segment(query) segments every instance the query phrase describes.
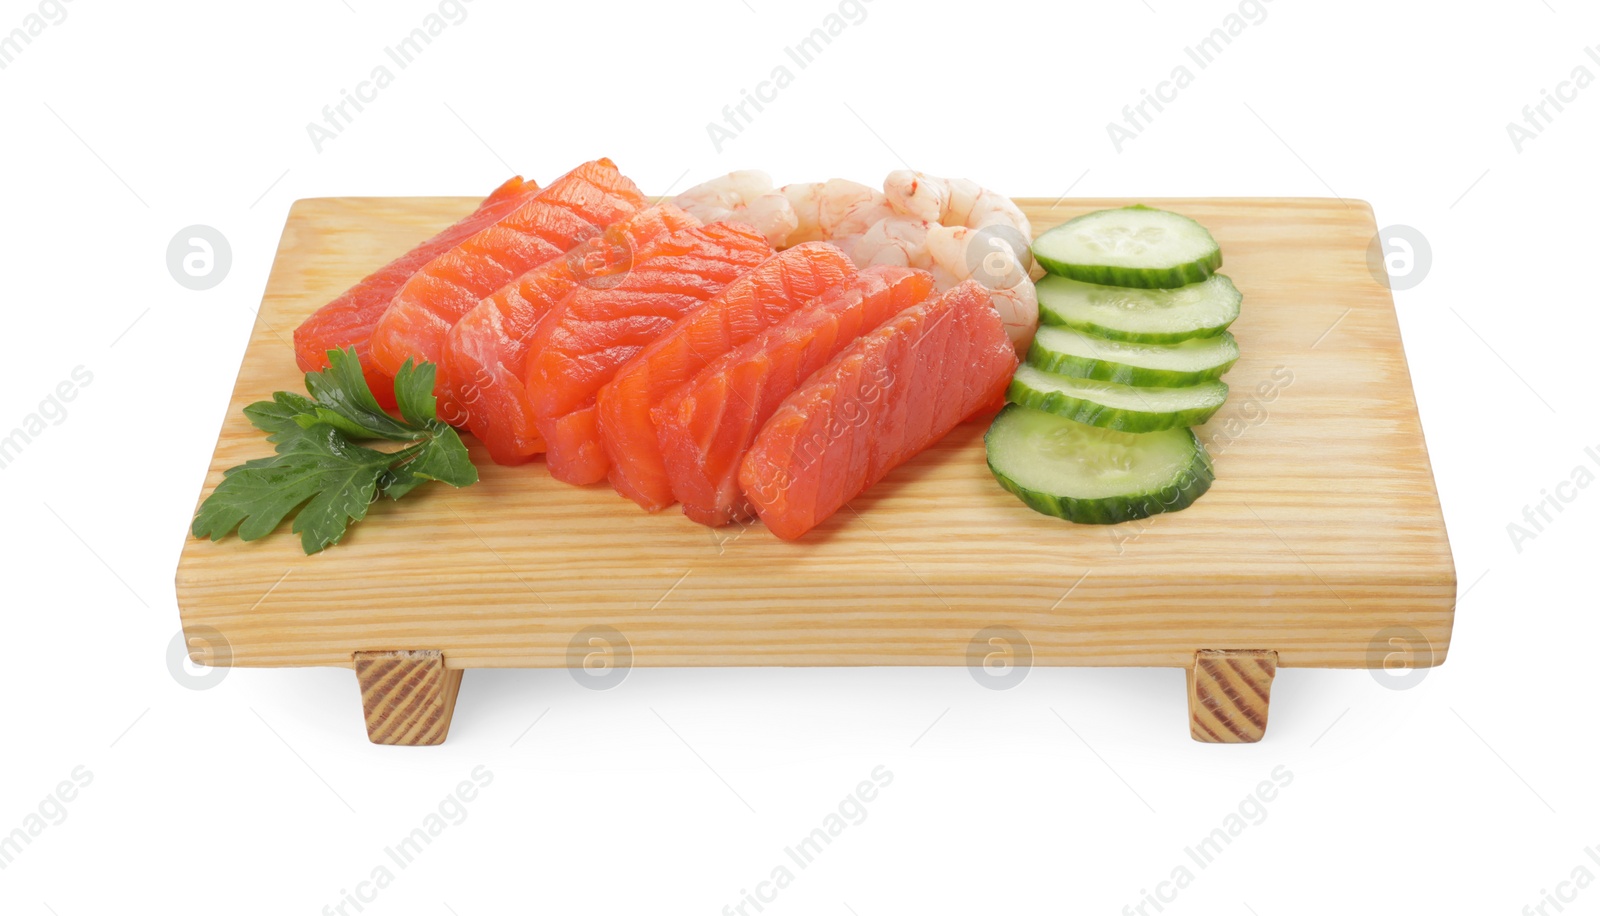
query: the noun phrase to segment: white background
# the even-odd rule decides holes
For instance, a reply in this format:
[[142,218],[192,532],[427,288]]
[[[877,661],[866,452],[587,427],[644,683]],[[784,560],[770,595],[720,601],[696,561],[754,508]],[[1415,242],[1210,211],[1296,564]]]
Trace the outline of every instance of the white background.
[[[5,343],[0,426],[9,431],[79,365],[94,375],[65,414],[0,473],[4,533],[6,706],[0,740],[0,834],[18,826],[79,765],[94,779],[0,875],[0,912],[65,916],[196,907],[240,913],[315,914],[336,903],[480,764],[494,780],[366,912],[474,916],[512,912],[719,913],[760,881],[878,765],[895,778],[853,826],[767,908],[770,913],[1122,912],[1185,863],[1197,874],[1167,911],[1265,916],[1369,910],[1517,914],[1583,866],[1600,876],[1594,729],[1596,487],[1584,491],[1520,551],[1506,528],[1600,447],[1594,397],[1597,86],[1587,88],[1518,152],[1505,127],[1581,64],[1599,77],[1600,15],[1575,0],[1502,0],[1473,4],[1278,0],[1121,153],[1105,131],[1237,5],[1164,0],[1018,5],[877,0],[741,134],[716,151],[704,128],[837,7],[829,3],[523,4],[478,0],[319,154],[304,127],[385,59],[382,52],[438,8],[427,0],[132,4],[77,0],[0,73]],[[1339,195],[1372,201],[1380,223],[1415,226],[1432,244],[1430,273],[1395,297],[1463,591],[1449,663],[1402,691],[1359,671],[1284,670],[1277,678],[1269,737],[1258,746],[1208,747],[1189,741],[1179,670],[1035,670],[1012,691],[985,690],[964,670],[638,670],[612,691],[586,690],[564,671],[468,673],[448,745],[423,751],[368,746],[349,670],[231,670],[214,689],[190,690],[164,659],[179,626],[172,585],[178,553],[287,210],[295,198],[328,195],[482,195],[515,169],[543,181],[592,156],[609,155],[651,192],[752,166],[790,182],[839,175],[872,182],[904,161],[935,174],[967,175],[1016,196]],[[180,288],[164,265],[169,238],[198,222],[231,240],[232,272],[209,292]],[[1281,765],[1294,780],[1208,869],[1183,855]],[[37,3],[4,0],[0,31],[22,24]],[[1578,892],[1577,913],[1600,909],[1597,885]]]

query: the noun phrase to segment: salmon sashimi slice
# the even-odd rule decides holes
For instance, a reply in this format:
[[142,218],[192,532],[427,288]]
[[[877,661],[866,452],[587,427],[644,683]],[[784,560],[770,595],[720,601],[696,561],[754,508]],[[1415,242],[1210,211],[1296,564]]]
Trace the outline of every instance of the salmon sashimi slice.
[[862,271],[859,276],[830,289],[788,317],[711,362],[690,381],[671,392],[654,410],[657,434],[673,492],[688,517],[705,525],[719,526],[753,514],[739,486],[740,464],[755,437],[787,396],[855,340],[907,308],[928,299],[935,283],[930,273],[912,268],[881,266]]
[[595,396],[628,361],[694,309],[722,291],[730,282],[774,254],[763,235],[744,224],[723,222],[678,232],[656,244],[648,255],[637,259],[631,269],[606,288],[577,288],[540,327],[530,346],[526,377],[530,399],[539,430],[547,445],[546,464],[554,477],[573,484],[595,484],[606,477],[607,460],[598,429]]
[[458,322],[450,332],[439,368],[442,377],[439,415],[449,423],[470,429],[486,446],[494,462],[507,465],[523,463],[546,448],[535,423],[524,382],[528,348],[540,324],[567,295],[580,286],[606,287],[655,241],[680,230],[697,227],[701,221],[675,206],[664,205],[644,209],[609,226],[602,235],[585,241],[560,258],[529,271],[481,301]]
[[378,368],[371,358],[369,344],[373,329],[403,284],[429,261],[508,215],[540,191],[538,184],[516,176],[507,181],[488,196],[471,213],[368,276],[309,316],[295,331],[293,337],[297,363],[302,371],[313,372],[328,368],[327,350],[355,348],[369,387],[384,407],[395,407],[391,376]]
[[523,273],[552,260],[599,233],[610,224],[641,209],[646,202],[638,189],[605,158],[584,164],[562,176],[503,219],[479,231],[423,266],[403,285],[371,334],[371,351],[376,366],[393,376],[406,360],[438,362],[451,327],[477,303]]
[[723,291],[693,311],[619,370],[613,380],[598,392],[596,401],[598,424],[609,465],[608,478],[617,491],[652,513],[672,504],[674,497],[652,413],[667,395],[692,378],[710,362],[793,313],[809,300],[855,275],[854,263],[841,249],[823,242],[812,242],[786,249],[729,284]]
[[970,279],[939,296],[910,307],[844,349],[787,398],[756,437],[740,466],[740,487],[768,528],[784,540],[799,538],[902,463],[932,445],[1006,388],[1019,362],[989,291]]

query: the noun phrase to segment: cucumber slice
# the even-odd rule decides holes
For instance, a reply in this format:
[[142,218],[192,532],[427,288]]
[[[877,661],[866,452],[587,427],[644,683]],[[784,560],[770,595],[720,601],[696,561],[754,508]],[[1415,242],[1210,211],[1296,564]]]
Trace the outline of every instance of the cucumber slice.
[[1220,408],[1226,399],[1229,387],[1221,381],[1208,381],[1197,385],[1177,388],[1137,387],[1109,382],[1072,378],[1044,371],[1035,366],[1024,364],[1018,368],[1007,393],[1007,399],[1015,403],[1056,414],[1090,425],[1127,432],[1148,432],[1202,424]]
[[1137,205],[1126,208],[1096,211],[1068,221],[1042,234],[1034,242],[1031,251],[1048,272],[1090,282],[1139,288],[1171,288],[1201,281],[1212,275],[1223,262],[1219,246],[1206,228],[1191,218],[1167,211]]
[[1089,283],[1058,276],[1045,277],[1036,285],[1042,324],[1066,326],[1109,339],[1146,343],[1174,343],[1193,338],[1220,336],[1239,315],[1242,296],[1227,276],[1217,274],[1201,282],[1166,290],[1133,289]]
[[1218,378],[1231,368],[1240,355],[1236,340],[1227,331],[1216,337],[1190,339],[1174,344],[1147,344],[1108,340],[1065,327],[1043,326],[1037,330],[1026,360],[1040,369],[1071,377],[1106,381],[1135,386],[1179,387],[1190,386]]
[[1180,428],[1148,433],[1117,432],[1083,424],[1054,414],[1012,404],[999,413],[985,436],[988,465],[1000,484],[1038,512],[1081,523],[1110,524],[1186,508],[1207,491],[1215,476],[1208,454],[1192,430]]

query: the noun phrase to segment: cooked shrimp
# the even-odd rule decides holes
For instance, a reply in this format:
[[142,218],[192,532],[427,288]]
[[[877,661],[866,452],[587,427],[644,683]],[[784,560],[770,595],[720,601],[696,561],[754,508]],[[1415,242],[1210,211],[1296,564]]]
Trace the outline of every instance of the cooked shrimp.
[[741,170],[707,181],[676,196],[671,202],[707,224],[722,221],[736,221],[750,225],[763,234],[776,249],[794,243],[789,239],[798,224],[796,214],[785,195],[774,188],[769,174],[756,170]]
[[1036,288],[1012,243],[1000,233],[965,227],[932,226],[926,233],[926,249],[932,261],[936,284],[941,291],[969,278],[975,279],[991,291],[992,300],[1019,355],[1025,355],[1038,325],[1038,304]]
[[781,191],[774,189],[753,199],[743,206],[734,208],[727,219],[748,224],[764,235],[770,245],[780,250],[796,243],[793,236],[798,225],[798,218],[789,200]]
[[895,170],[884,181],[884,193],[892,207],[898,212],[949,227],[962,226],[976,228],[997,224],[1008,225],[1020,232],[1025,239],[1031,239],[1031,227],[1027,218],[1012,200],[966,179],[945,179],[910,170]]
[[742,206],[773,189],[772,179],[767,173],[757,170],[738,170],[704,182],[677,195],[670,202],[707,223],[725,219],[734,208]]
[[836,178],[823,182],[809,182],[786,185],[779,189],[786,196],[796,215],[798,226],[788,239],[790,245],[808,241],[828,240],[837,242],[851,236],[859,236],[880,220],[893,214],[886,197],[875,189],[849,180]]
[[843,244],[843,240],[834,240],[850,255],[857,266],[863,268],[879,265],[886,265],[932,269],[933,263],[928,247],[929,231],[937,227],[933,224],[916,218],[895,215],[878,220],[847,247]]

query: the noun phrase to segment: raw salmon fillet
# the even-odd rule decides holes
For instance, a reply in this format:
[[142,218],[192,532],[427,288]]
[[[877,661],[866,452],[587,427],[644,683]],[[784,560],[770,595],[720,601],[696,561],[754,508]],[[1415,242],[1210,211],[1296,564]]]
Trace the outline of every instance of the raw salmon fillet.
[[673,493],[689,518],[716,527],[752,514],[739,486],[740,463],[758,433],[788,395],[855,340],[907,308],[927,299],[933,290],[933,276],[922,270],[882,265],[862,271],[859,276],[830,289],[778,323],[711,362],[689,382],[673,390],[653,411],[657,432]]
[[540,434],[546,440],[548,469],[557,479],[576,484],[597,483],[606,476],[607,461],[596,421],[595,396],[620,368],[692,310],[721,292],[730,282],[774,254],[764,236],[744,224],[723,222],[681,231],[661,241],[611,287],[575,289],[540,327],[530,346],[526,383]]
[[513,176],[483,200],[473,212],[370,275],[313,313],[294,332],[296,359],[301,371],[310,372],[328,368],[327,350],[355,347],[369,387],[384,406],[394,407],[392,377],[376,367],[370,355],[369,342],[372,331],[398,291],[412,275],[431,260],[486,227],[509,215],[539,191],[538,184]]
[[770,258],[736,280],[641,351],[596,395],[597,419],[609,465],[608,478],[617,491],[653,513],[673,503],[673,493],[651,412],[674,389],[691,379],[711,361],[778,322],[816,296],[856,274],[853,262],[841,249],[821,241],[795,246]]
[[637,188],[605,158],[587,163],[562,176],[510,214],[433,259],[407,280],[379,321],[371,337],[371,351],[376,366],[393,376],[406,360],[438,362],[451,327],[482,299],[527,271],[559,257],[614,222],[635,212],[646,203]]
[[485,444],[494,462],[507,465],[520,464],[546,449],[536,427],[523,378],[529,344],[543,319],[571,292],[581,286],[605,288],[656,240],[701,223],[680,208],[665,205],[642,210],[609,226],[602,235],[583,242],[562,257],[531,270],[479,302],[451,330],[440,363],[440,417],[453,425],[467,427]]
[[943,437],[968,415],[988,404],[1007,386],[1019,362],[987,289],[970,279],[935,298],[906,309],[848,347],[788,397],[757,436],[740,466],[740,487],[768,528],[783,539],[796,540],[889,472]]

